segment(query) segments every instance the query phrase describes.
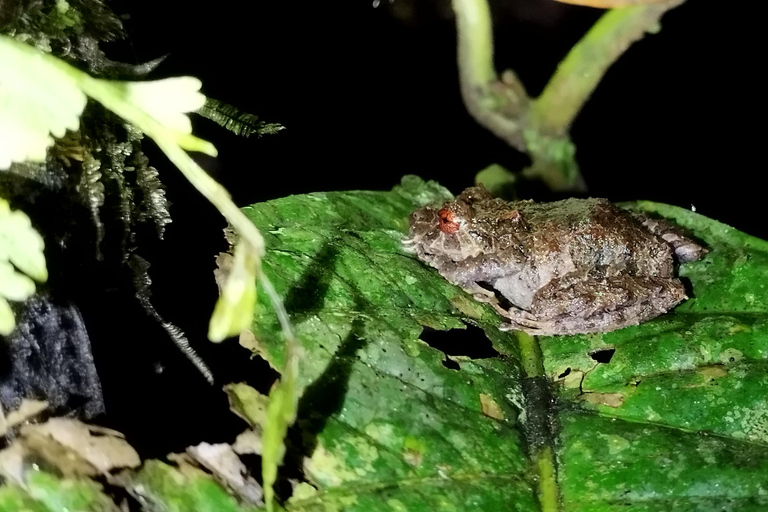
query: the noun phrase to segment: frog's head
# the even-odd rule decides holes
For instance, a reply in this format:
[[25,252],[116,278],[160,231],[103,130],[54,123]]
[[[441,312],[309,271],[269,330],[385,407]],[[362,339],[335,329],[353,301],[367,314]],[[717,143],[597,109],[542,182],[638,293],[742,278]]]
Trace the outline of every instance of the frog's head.
[[426,206],[414,211],[410,218],[410,236],[406,241],[406,247],[412,248],[423,259],[446,258],[456,262],[485,255],[490,255],[504,248],[505,242],[516,229],[525,228],[519,212],[503,200],[493,198],[484,187],[471,187],[462,192],[454,201],[446,202],[441,207]]

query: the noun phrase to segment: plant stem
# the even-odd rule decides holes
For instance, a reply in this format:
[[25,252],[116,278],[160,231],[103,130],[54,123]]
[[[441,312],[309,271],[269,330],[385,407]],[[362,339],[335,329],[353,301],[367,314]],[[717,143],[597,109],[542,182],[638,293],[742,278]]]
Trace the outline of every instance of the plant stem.
[[522,383],[525,396],[527,397],[525,408],[525,421],[523,428],[528,445],[529,455],[537,476],[537,495],[542,512],[557,512],[559,508],[559,489],[557,479],[557,468],[553,451],[557,434],[555,427],[553,405],[554,401],[550,384],[545,374],[542,354],[537,338],[521,331],[515,333],[518,341],[522,366],[525,376]]
[[641,5],[611,10],[602,16],[581,40],[575,45],[561,63],[540,96],[532,103],[531,120],[538,132],[553,136],[566,135],[572,123],[608,69],[629,47],[633,43],[641,39],[647,33],[658,29],[660,17],[668,10],[682,4],[685,0],[667,0],[661,3]]
[[543,512],[557,512],[559,509],[559,491],[557,481],[556,468],[552,446],[548,446],[539,451],[536,462],[539,479],[538,483],[539,487],[537,493],[541,510]]
[[544,370],[541,352],[535,337],[518,330],[515,334],[518,341],[521,357],[521,363],[527,378],[541,377],[544,376]]
[[220,213],[226,218],[242,239],[248,242],[257,252],[261,256],[265,253],[264,240],[256,227],[233,202],[228,192],[206,172],[180,147],[160,134],[148,133],[168,157],[181,171],[192,185],[215,206]]
[[486,0],[453,0],[453,8],[456,15],[457,31],[457,57],[462,98],[467,109],[477,122],[512,146],[522,151],[527,151],[522,135],[522,127],[519,117],[523,104],[527,102],[527,96],[522,86],[512,74],[507,79],[518,83],[503,84],[498,79],[493,62],[493,36],[490,10]]
[[505,71],[499,79],[493,64],[493,39],[491,17],[488,0],[452,0],[456,18],[458,43],[457,49],[460,85],[463,100],[468,111],[478,123],[513,147],[530,155],[533,164],[523,172],[527,177],[542,179],[551,190],[567,191],[582,190],[586,188],[575,158],[575,148],[568,135],[571,124],[588,99],[607,70],[631,44],[658,27],[659,20],[666,11],[681,4],[685,0],[664,0],[659,3],[616,9],[606,13],[573,48],[559,66],[541,95],[535,100],[529,98],[522,83],[511,71]]
[[497,78],[496,72],[493,64],[493,48],[491,18],[489,6],[485,0],[453,0],[453,7],[457,15],[459,72],[462,76],[462,84],[475,84],[481,86],[486,86]]

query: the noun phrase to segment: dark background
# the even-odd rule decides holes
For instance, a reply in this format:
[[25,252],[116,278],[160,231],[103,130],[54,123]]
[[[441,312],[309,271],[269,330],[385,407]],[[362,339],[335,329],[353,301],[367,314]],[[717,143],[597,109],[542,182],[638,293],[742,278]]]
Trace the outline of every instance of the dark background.
[[[203,163],[241,205],[311,191],[362,189],[388,190],[408,172],[439,181],[456,193],[472,183],[476,171],[497,162],[517,172],[527,159],[476,125],[462,106],[457,79],[454,26],[449,1],[383,0],[377,8],[370,0],[312,2],[220,1],[193,8],[189,2],[134,0],[110,4],[124,19],[130,40],[104,46],[111,58],[136,63],[169,55],[152,76],[194,75],[203,80],[205,94],[287,127],[282,133],[260,139],[241,139],[204,119],[193,120],[197,134],[217,145],[221,157]],[[616,201],[646,199],[688,207],[755,235],[768,237],[762,214],[764,84],[756,79],[764,54],[755,8],[707,0],[691,0],[663,17],[661,32],[634,45],[610,70],[572,128],[578,159],[591,194]],[[262,386],[273,376],[232,341],[216,346],[206,341],[207,324],[216,296],[213,255],[226,248],[221,231],[225,222],[157,151],[150,154],[168,189],[173,219],[164,241],[147,243],[139,252],[151,262],[155,304],[162,315],[182,327],[221,381],[210,388],[155,324],[136,306],[129,287],[113,286],[80,305],[91,336],[104,387],[109,422],[122,429],[145,455],[160,455],[200,441],[230,440],[245,425],[228,413],[220,385],[233,380],[248,380]],[[492,1],[495,22],[497,69],[514,68],[532,95],[539,93],[559,61],[602,12],[543,0]]]

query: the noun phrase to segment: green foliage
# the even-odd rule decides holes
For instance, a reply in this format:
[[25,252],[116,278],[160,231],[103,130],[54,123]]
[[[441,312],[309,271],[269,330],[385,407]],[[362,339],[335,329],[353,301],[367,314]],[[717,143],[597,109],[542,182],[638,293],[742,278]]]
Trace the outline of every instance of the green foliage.
[[512,199],[514,195],[514,187],[517,180],[514,173],[499,164],[491,164],[477,173],[475,177],[475,185],[482,185],[495,196]]
[[[297,484],[293,497],[283,504],[288,511],[485,511],[489,510],[589,512],[694,510],[702,512],[763,511],[768,505],[764,490],[768,475],[766,394],[767,390],[768,243],[686,210],[644,201],[627,206],[671,219],[705,242],[710,251],[703,260],[682,265],[680,275],[690,283],[691,298],[668,314],[641,325],[603,334],[535,338],[497,331],[501,318],[402,250],[408,215],[415,207],[451,198],[444,188],[410,176],[391,192],[336,192],[293,196],[248,207],[244,211],[268,234],[264,271],[286,299],[304,355],[299,373],[297,351],[266,300],[258,303],[249,347],[284,373],[268,399],[244,385],[228,386],[232,408],[262,433],[265,482],[268,486],[284,453],[280,443],[295,414],[283,467],[293,476],[299,465],[308,482]],[[139,471],[125,470],[113,484],[125,488],[147,510],[255,511],[255,507],[242,505],[207,474],[180,461],[178,467],[147,460]],[[0,506],[50,511],[50,503],[80,503],[83,510],[102,499],[99,487],[85,480],[43,478],[47,494],[40,492],[36,473],[30,473],[23,489],[10,484],[0,487]],[[474,357],[447,355],[423,341],[426,328],[438,331],[476,327],[464,342],[483,347]],[[54,494],[79,490],[81,503]],[[292,399],[303,389],[298,405]]]
[[256,280],[259,262],[258,258],[252,251],[248,251],[242,243],[235,247],[231,271],[226,277],[227,286],[222,288],[220,297],[216,304],[209,326],[208,338],[212,341],[219,342],[248,328],[253,316],[252,310],[256,300]]
[[4,199],[0,198],[0,335],[9,335],[15,327],[14,315],[7,300],[20,301],[29,298],[35,292],[35,285],[32,279],[42,282],[47,281],[48,275],[43,252],[44,244],[42,238],[32,226],[29,218],[21,211],[11,211],[9,205]]
[[269,401],[268,397],[260,393],[256,390],[246,384],[240,383],[226,385],[225,390],[229,398],[231,410],[239,416],[247,421],[251,427],[261,431],[267,420],[267,409]]
[[277,477],[278,466],[282,463],[285,453],[284,443],[288,429],[294,421],[297,413],[299,392],[297,388],[299,356],[299,348],[294,340],[290,339],[285,343],[286,353],[286,363],[280,379],[270,392],[266,410],[266,418],[263,426],[262,471],[264,495],[267,511],[272,512],[274,508],[274,487]]
[[[10,412],[3,426],[8,441],[0,452],[0,512],[115,512],[127,510],[122,498],[127,494],[136,500],[131,510],[147,512],[189,512],[243,512],[256,510],[255,504],[261,504],[261,490],[257,482],[244,474],[246,470],[230,446],[203,443],[187,450],[191,455],[178,454],[169,456],[176,464],[171,465],[155,460],[140,461],[137,453],[119,434],[89,426],[72,419],[54,418],[32,425],[26,423],[45,408],[45,403],[22,402],[20,409]],[[212,468],[210,474],[200,469],[200,465]],[[101,482],[110,485],[106,493]]]
[[[200,81],[191,77],[178,77],[148,82],[127,82],[96,79],[58,59],[0,34],[0,96],[3,100],[1,132],[4,137],[0,146],[0,169],[5,169],[13,162],[42,161],[54,140],[49,136],[63,137],[66,130],[76,131],[87,97],[91,97],[156,140],[161,146],[171,144],[190,151],[199,151],[215,156],[216,150],[211,144],[191,135],[191,123],[185,113],[201,107],[206,99],[199,91]],[[11,134],[15,129],[15,137],[11,140]]]
[[27,478],[24,487],[9,484],[0,487],[0,512],[60,512],[67,511],[90,512],[120,512],[118,506],[103,491],[100,485],[88,479],[61,479],[38,469],[32,469],[27,474]]
[[[146,512],[191,512],[254,512],[260,508],[240,504],[208,474],[192,466],[176,467],[154,460],[147,460],[139,471],[122,473],[111,483],[122,487],[141,503],[139,510]],[[63,512],[67,511],[86,512],[118,512],[122,510],[103,489],[101,485],[87,478],[64,478],[36,469],[28,469],[25,475],[24,485],[6,484],[0,486],[0,512]]]
[[[103,227],[98,213],[105,200],[105,182],[113,182],[120,201],[121,218],[130,226],[134,218],[139,221],[155,219],[159,235],[170,220],[165,193],[157,177],[157,171],[150,166],[140,147],[142,133],[130,125],[123,126],[101,111],[101,119],[84,127],[83,133],[77,131],[88,94],[95,96],[108,107],[138,119],[139,124],[155,119],[164,124],[167,132],[180,132],[173,136],[185,140],[190,137],[191,126],[183,111],[193,109],[205,99],[195,89],[200,83],[190,78],[132,84],[127,82],[103,81],[94,79],[61,61],[0,35],[0,99],[6,98],[0,111],[0,169],[6,169],[14,162],[43,162],[54,141],[51,135],[59,139],[53,153],[69,166],[80,161],[81,171],[78,189],[90,207],[98,232],[98,242],[103,236]],[[137,201],[125,177],[126,172],[135,172],[134,187],[142,193],[142,200]],[[195,147],[213,149],[191,138],[187,143]],[[120,139],[114,132],[115,125],[123,135]],[[110,129],[101,125],[111,124]]]
[[[441,187],[411,179],[390,193],[356,192],[295,196],[246,208],[247,215],[265,231],[270,250],[263,267],[283,295],[305,352],[298,381],[307,387],[301,399],[296,424],[304,441],[305,471],[320,493],[291,504],[289,510],[398,510],[441,510],[448,502],[466,505],[462,510],[502,510],[509,501],[533,508],[536,500],[528,482],[524,440],[516,426],[518,411],[513,402],[522,399],[519,388],[520,370],[505,360],[460,361],[463,373],[442,365],[445,355],[418,340],[424,324],[434,329],[464,328],[466,319],[497,333],[498,318],[403,251],[401,240],[407,227],[407,216],[418,205],[451,196]],[[253,331],[277,368],[284,364],[284,344],[267,305],[259,304]],[[481,394],[500,407],[502,420],[482,414]],[[512,403],[505,397],[514,392]]]
[[523,132],[529,152],[536,157],[531,166],[525,169],[524,173],[530,177],[542,178],[558,175],[567,183],[574,184],[581,181],[579,168],[576,158],[576,148],[569,136],[563,136],[553,137],[541,134],[536,130],[528,129]]
[[281,125],[273,123],[266,123],[260,120],[254,115],[243,112],[233,106],[214,99],[208,98],[204,106],[199,109],[196,113],[215,122],[226,129],[238,135],[246,137],[255,134],[259,137],[266,135],[274,134],[284,129]]
[[98,49],[95,41],[110,41],[123,36],[122,25],[116,15],[99,0],[37,0],[32,2],[7,2],[3,6],[1,29],[18,40],[32,45],[43,51],[50,52],[53,46],[66,49],[67,57],[88,58],[89,64],[96,65],[103,55]]
[[[100,210],[109,201],[119,212],[119,218],[123,228],[121,253],[126,256],[134,245],[133,232],[138,223],[153,222],[158,235],[162,239],[166,227],[171,221],[168,201],[157,170],[151,166],[141,147],[143,133],[97,105],[86,110],[81,130],[70,134],[64,139],[59,139],[53,149],[54,153],[69,164],[69,170],[79,177],[76,189],[81,201],[88,206],[97,233],[96,242],[98,249],[105,235],[105,229]],[[78,152],[72,157],[67,153]]]
[[[50,134],[63,138],[66,129],[75,130],[88,96],[151,138],[197,189],[226,217],[242,239],[238,245],[241,257],[235,259],[235,269],[222,284],[222,300],[218,303],[210,322],[216,339],[238,334],[243,324],[250,321],[255,297],[253,286],[263,248],[262,236],[233,203],[228,193],[199,166],[185,151],[199,151],[215,157],[216,149],[210,143],[192,135],[191,122],[185,113],[202,108],[206,99],[199,91],[202,82],[192,77],[178,77],[155,81],[135,82],[97,79],[54,57],[0,34],[0,135],[9,135],[0,139],[0,169],[5,169],[15,162],[42,161],[53,142]],[[86,182],[98,181],[97,169],[93,162],[87,161],[85,166],[93,172],[84,174]],[[92,209],[98,210],[102,192],[100,188],[90,190]],[[109,155],[115,160],[113,167],[126,168],[124,155],[118,152]],[[123,196],[123,210],[130,210],[131,197]],[[280,298],[275,294],[268,294],[271,300],[279,304]],[[69,103],[67,108],[56,107],[60,103]],[[122,181],[122,174],[116,173],[115,177]],[[121,191],[130,191],[126,187],[120,186]]]
[[150,460],[145,462],[141,470],[135,473],[126,473],[123,482],[126,490],[145,504],[141,509],[147,512],[159,511],[170,512],[255,512],[257,507],[241,505],[209,475],[198,469],[184,466],[183,470],[155,460]]
[[[284,296],[305,354],[297,381],[306,388],[300,400],[296,422],[297,436],[287,460],[303,460],[304,473],[316,490],[286,503],[288,511],[463,510],[552,510],[558,498],[564,511],[766,510],[768,501],[762,490],[768,478],[767,411],[766,407],[768,336],[765,319],[768,308],[768,244],[687,210],[647,202],[633,207],[672,219],[705,242],[711,251],[703,260],[683,265],[680,274],[691,283],[692,298],[668,314],[645,324],[604,334],[539,338],[528,344],[496,329],[502,319],[402,250],[408,214],[423,203],[444,201],[450,195],[437,185],[409,177],[392,192],[337,192],[293,196],[248,207],[245,212],[266,234],[268,250],[263,269]],[[461,328],[478,325],[501,355],[481,358],[450,357],[455,370],[445,366],[446,355],[420,340],[425,327],[438,330]],[[259,304],[253,327],[257,352],[266,354],[273,366],[281,367],[286,357],[284,341],[268,304]],[[602,356],[600,350],[616,350],[609,362]],[[466,343],[484,343],[475,333]],[[555,407],[546,396],[551,386]]]
[[79,125],[79,117],[86,103],[86,96],[78,86],[74,78],[61,67],[51,65],[50,61],[38,57],[43,55],[30,47],[0,35],[0,170],[5,170],[14,162],[32,161],[41,162],[45,160],[47,148],[54,144],[51,135],[62,138],[68,130],[76,130]]

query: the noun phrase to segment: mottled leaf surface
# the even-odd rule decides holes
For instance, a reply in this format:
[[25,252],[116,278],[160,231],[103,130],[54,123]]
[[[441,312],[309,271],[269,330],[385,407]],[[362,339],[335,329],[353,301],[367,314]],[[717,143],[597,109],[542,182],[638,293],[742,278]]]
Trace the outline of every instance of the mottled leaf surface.
[[[268,249],[263,268],[285,300],[304,350],[299,377],[304,390],[285,465],[301,466],[316,492],[304,489],[286,504],[288,510],[407,511],[555,510],[536,497],[545,476],[528,454],[542,442],[530,428],[533,415],[545,416],[558,434],[555,440],[544,440],[554,448],[560,510],[572,511],[768,510],[768,377],[766,312],[768,272],[768,244],[687,210],[651,203],[637,203],[631,206],[675,221],[706,244],[710,251],[703,260],[683,265],[680,271],[693,298],[670,313],[643,325],[606,334],[539,338],[537,349],[520,348],[514,334],[497,332],[498,317],[402,249],[409,213],[425,203],[444,201],[451,196],[440,186],[409,177],[391,192],[334,192],[293,196],[248,207],[244,210],[265,235]],[[284,363],[284,342],[272,310],[263,300],[256,311],[251,348],[280,369]],[[500,356],[484,358],[451,357],[423,342],[451,329],[466,329],[467,352],[490,339]],[[548,378],[556,405],[548,411],[534,410],[542,402],[526,395],[531,380]],[[538,358],[544,374],[530,375],[531,360]]]
[[[392,192],[343,192],[290,197],[249,207],[245,211],[265,235],[269,250],[263,264],[272,282],[282,294],[305,352],[299,374],[304,389],[296,424],[302,442],[293,455],[308,456],[302,463],[310,480],[321,490],[320,494],[293,502],[291,510],[429,510],[495,510],[515,504],[510,510],[532,510],[535,505],[523,440],[517,425],[521,397],[519,372],[513,347],[506,358],[461,361],[461,372],[443,366],[444,354],[419,340],[424,326],[441,330],[464,328],[469,320],[492,330],[499,319],[401,249],[409,212],[417,205],[451,197],[443,188],[411,177]],[[258,308],[253,332],[277,368],[283,365],[283,340],[269,305],[262,303]],[[484,415],[481,394],[498,403],[501,419]],[[488,343],[481,331],[474,329],[477,343]]]
[[[688,285],[690,299],[671,312],[649,323],[604,334],[541,338],[546,374],[560,383],[563,402],[575,403],[586,412],[568,413],[562,420],[561,481],[566,510],[625,510],[630,503],[638,510],[768,510],[768,268],[768,243],[689,211],[662,204],[638,202],[634,208],[673,220],[707,245],[710,252],[704,259],[680,266],[680,275]],[[590,355],[605,349],[616,350],[608,363],[597,363]]]

